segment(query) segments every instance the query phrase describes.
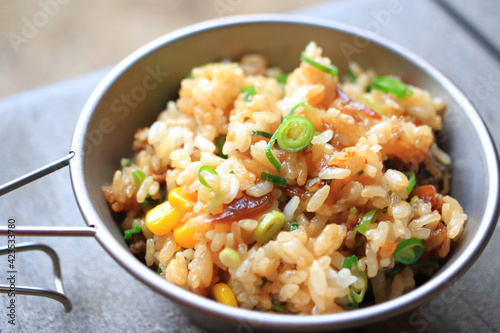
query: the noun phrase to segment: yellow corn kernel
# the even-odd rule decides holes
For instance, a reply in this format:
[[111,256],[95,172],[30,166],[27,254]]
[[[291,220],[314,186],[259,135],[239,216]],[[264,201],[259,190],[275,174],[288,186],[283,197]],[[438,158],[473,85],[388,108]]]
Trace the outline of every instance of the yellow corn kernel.
[[194,203],[189,197],[182,194],[181,192],[181,188],[177,187],[169,192],[168,199],[169,202],[171,206],[179,209],[184,212],[190,209],[194,204]]
[[228,285],[224,283],[218,283],[213,286],[212,290],[212,294],[215,300],[220,303],[231,306],[235,307],[239,307],[237,302],[234,294]]
[[157,235],[164,235],[170,232],[179,225],[183,215],[180,210],[176,208],[171,206],[168,202],[165,202],[152,209],[148,212],[145,218],[145,222],[148,229],[153,233]]
[[188,227],[187,222],[180,226],[175,229],[173,235],[175,240],[177,244],[181,245],[184,248],[194,248],[196,241],[194,238],[195,231],[192,228]]

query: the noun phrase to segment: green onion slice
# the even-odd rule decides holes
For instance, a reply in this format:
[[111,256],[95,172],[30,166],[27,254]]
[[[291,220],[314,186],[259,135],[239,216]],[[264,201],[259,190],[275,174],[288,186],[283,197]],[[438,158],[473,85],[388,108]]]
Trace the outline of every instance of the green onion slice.
[[126,240],[131,239],[132,235],[132,234],[136,234],[140,232],[141,232],[142,229],[140,225],[135,225],[130,229],[125,229],[124,232],[124,237],[122,237]]
[[282,305],[276,304],[272,304],[270,310],[271,311],[275,311],[281,313],[285,313],[285,311]]
[[368,229],[369,225],[375,221],[379,210],[377,209],[372,209],[364,215],[361,221],[353,230],[359,232],[364,235]]
[[222,135],[216,138],[215,144],[217,148],[217,155],[222,158],[227,159],[228,157],[227,155],[223,154],[223,147],[226,141],[226,136]]
[[309,120],[303,117],[294,116],[289,118],[281,124],[278,130],[276,138],[277,142],[281,149],[291,152],[295,152],[299,151],[303,149],[310,144],[315,134],[314,124]]
[[219,191],[215,191],[213,198],[204,206],[204,210],[208,212],[210,212],[220,205],[222,202],[223,196],[222,189],[217,190]]
[[385,271],[385,276],[388,277],[393,277],[400,273],[405,269],[406,265],[404,265],[400,263],[396,263],[396,264],[392,269]]
[[424,252],[424,246],[422,242],[419,238],[413,237],[403,241],[397,245],[396,249],[393,254],[395,260],[403,264],[408,265],[415,263],[422,255]]
[[205,165],[204,165],[199,169],[198,174],[198,178],[201,184],[209,188],[212,188],[206,181],[202,173],[206,171],[212,174],[218,175],[218,174],[215,169],[209,166]]
[[[435,269],[439,267],[439,263],[438,260],[434,259],[429,259],[425,260],[419,260],[412,264],[408,265],[412,270],[415,274],[420,272],[420,271],[431,268]],[[385,275],[388,277],[392,277],[400,273],[404,270],[407,265],[400,263],[396,263],[396,265],[391,269],[387,271],[385,271]]]
[[357,176],[358,174],[359,176],[363,174],[364,172],[364,170],[361,170],[357,172]]
[[346,268],[350,270],[352,274],[363,279],[364,283],[364,287],[360,289],[353,286],[349,286],[350,292],[347,297],[349,302],[350,307],[358,308],[358,304],[362,302],[364,296],[367,289],[367,278],[365,272],[359,270],[357,264],[359,259],[354,255],[344,259],[342,268]]
[[158,276],[159,275],[163,272],[162,271],[161,267],[158,267],[157,272]]
[[279,233],[283,226],[285,218],[283,213],[278,210],[274,210],[266,214],[265,214],[262,220],[257,227],[254,232],[254,237],[257,242],[261,244],[265,244],[272,239]]
[[270,174],[265,172],[261,172],[261,179],[272,182],[273,183],[280,186],[284,187],[287,185],[287,181],[286,178],[281,177]]
[[425,260],[420,260],[411,265],[410,266],[412,270],[416,273],[417,273],[422,270],[431,268],[436,269],[439,267],[439,263],[438,260],[434,259],[429,259]]
[[351,81],[355,81],[357,77],[354,73],[350,67],[348,69],[348,77],[349,77]]
[[414,172],[406,172],[405,174],[407,177],[409,181],[409,185],[406,188],[407,194],[409,195],[413,189],[416,184],[416,177]]
[[137,188],[138,190],[146,177],[143,171],[139,169],[132,171],[132,175]]
[[120,162],[122,168],[128,167],[132,165],[133,163],[134,162],[130,159],[126,158],[122,158]]
[[290,231],[294,231],[298,229],[298,223],[297,221],[293,221],[291,224],[290,229]]
[[277,170],[279,172],[281,168],[281,164],[280,163],[274,156],[271,151],[272,148],[275,142],[279,131],[284,122],[285,122],[294,114],[295,110],[299,107],[304,107],[309,104],[305,102],[301,102],[296,105],[291,109],[289,113],[282,121],[282,122],[276,131],[272,136],[267,146],[266,145],[265,152],[266,156],[271,163]]
[[259,135],[270,139],[272,136],[272,134],[264,131],[253,131],[250,133],[254,136],[255,136]]
[[286,84],[288,76],[288,75],[289,74],[286,73],[282,74],[277,77],[276,78],[277,82],[281,84]]
[[301,55],[301,61],[303,61],[307,63],[313,67],[333,76],[337,76],[338,74],[338,68],[335,66],[331,64],[327,66],[321,64],[313,60],[306,56],[304,52],[302,52]]
[[413,93],[411,89],[404,83],[399,80],[392,77],[386,76],[381,76],[376,78],[373,82],[373,88],[381,91],[387,93],[391,93],[395,95],[399,98],[406,98],[411,97]]
[[256,91],[254,86],[253,85],[251,86],[245,87],[241,89],[241,93],[242,91],[244,93],[244,97],[243,95],[245,101],[249,102],[252,100],[251,96],[256,94]]

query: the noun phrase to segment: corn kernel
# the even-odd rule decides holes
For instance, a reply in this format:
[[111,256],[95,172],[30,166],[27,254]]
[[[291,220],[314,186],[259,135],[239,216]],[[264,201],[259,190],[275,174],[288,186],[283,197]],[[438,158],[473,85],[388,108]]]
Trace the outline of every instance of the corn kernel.
[[212,294],[215,300],[220,303],[231,306],[235,307],[239,307],[237,302],[234,294],[228,285],[224,283],[218,283],[213,286],[212,290]]
[[194,205],[194,201],[190,200],[189,196],[186,196],[181,193],[181,189],[182,188],[178,187],[169,192],[168,199],[168,200],[171,206],[177,208],[182,211],[184,212],[190,209]]
[[188,227],[187,222],[182,225],[176,228],[173,233],[175,241],[184,248],[194,248],[196,241],[194,238],[194,231],[192,228]]
[[145,221],[147,228],[153,233],[157,235],[164,235],[170,232],[180,224],[178,223],[182,220],[182,215],[179,209],[172,207],[167,201],[157,206],[148,212],[146,216]]

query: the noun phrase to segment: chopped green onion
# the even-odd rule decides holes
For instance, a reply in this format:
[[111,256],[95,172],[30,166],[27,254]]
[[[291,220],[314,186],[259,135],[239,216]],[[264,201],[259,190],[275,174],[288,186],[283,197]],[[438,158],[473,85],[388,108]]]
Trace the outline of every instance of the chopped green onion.
[[244,93],[244,100],[248,102],[249,102],[252,100],[251,96],[256,94],[256,91],[254,86],[253,85],[251,86],[245,87],[241,89],[242,90],[240,91]]
[[272,239],[279,233],[283,226],[285,218],[283,213],[278,210],[274,210],[266,214],[265,214],[262,220],[258,225],[254,232],[254,237],[257,242],[261,244],[265,244]]
[[223,147],[226,141],[226,136],[222,135],[221,135],[216,138],[215,144],[217,148],[217,155],[222,158],[227,159],[228,157],[227,155],[223,154]]
[[353,230],[359,232],[364,235],[368,229],[369,225],[375,221],[378,213],[378,209],[372,209],[364,215],[361,221]]
[[188,77],[186,78],[193,79],[195,78],[192,72],[188,75]]
[[435,259],[428,259],[426,260],[421,260],[414,263],[410,265],[410,268],[416,273],[422,270],[430,268],[434,268],[435,269],[439,267],[438,261]]
[[282,122],[276,131],[272,136],[268,144],[265,149],[265,152],[266,156],[271,163],[277,170],[279,172],[281,168],[281,165],[279,161],[273,155],[271,150],[276,140],[276,138],[281,127],[283,123],[294,114],[295,110],[299,107],[303,107],[307,105],[309,105],[305,102],[301,102],[296,105],[291,109],[289,113],[282,121]]
[[348,69],[348,77],[349,77],[351,81],[355,81],[357,77],[354,73],[350,67]]
[[406,266],[400,263],[396,263],[396,265],[391,269],[387,271],[385,271],[385,276],[390,277],[392,277],[400,273],[404,270]]
[[222,189],[217,190],[219,191],[215,191],[213,198],[204,206],[204,210],[208,212],[210,212],[217,207],[222,203],[223,195]]
[[138,190],[146,177],[143,171],[139,169],[132,171],[132,173],[133,179],[137,188]]
[[277,200],[279,203],[283,203],[287,201],[288,199],[288,197],[286,193],[284,191]]
[[254,136],[255,136],[259,135],[270,139],[272,136],[272,134],[264,131],[253,131],[250,133]]
[[373,82],[373,88],[381,91],[387,93],[391,93],[395,95],[399,98],[406,98],[411,97],[413,93],[411,89],[404,83],[399,80],[392,77],[386,76],[381,76],[376,78]]
[[275,139],[271,138],[271,139],[266,147],[265,152],[266,156],[271,163],[277,170],[279,172],[281,168],[281,164],[280,163],[275,157],[272,153],[271,149],[274,144]]
[[[357,256],[353,255],[349,257],[346,257],[343,262],[342,268],[347,268],[350,270],[357,269],[357,265],[358,260]],[[352,266],[356,265],[355,267]]]
[[408,172],[404,174],[407,176],[407,177],[409,181],[409,185],[406,188],[407,194],[409,195],[413,189],[416,184],[416,177],[414,172]]
[[301,57],[301,61],[303,61],[307,63],[313,67],[329,74],[332,76],[337,76],[338,74],[338,68],[335,66],[331,64],[327,66],[321,64],[313,60],[306,56],[304,52],[302,52]]
[[285,313],[285,311],[282,305],[276,304],[272,304],[270,309],[271,311],[275,311],[281,313]]
[[313,123],[309,120],[303,117],[295,116],[289,118],[281,124],[278,130],[276,138],[277,142],[281,149],[291,152],[295,152],[299,151],[303,149],[310,144],[314,136],[315,131]]
[[298,223],[297,221],[293,221],[291,224],[290,229],[290,231],[294,231],[298,229]]
[[132,236],[132,234],[136,234],[141,232],[142,229],[140,225],[135,225],[130,229],[125,229],[124,232],[124,237],[122,237],[126,240],[130,239]]
[[212,174],[218,175],[218,174],[215,169],[209,166],[205,165],[204,165],[199,169],[198,174],[198,178],[201,184],[209,188],[212,188],[206,181],[203,175],[201,174],[204,172],[208,172]]
[[157,272],[158,276],[159,275],[163,272],[162,271],[161,267],[158,267]]
[[228,247],[225,247],[219,254],[219,259],[223,265],[224,265],[230,268],[236,268],[240,266],[241,264],[241,259],[239,253],[233,249]]
[[420,198],[416,195],[412,197],[410,201],[410,204],[413,205],[417,204],[419,199]]
[[286,84],[288,76],[288,75],[289,74],[286,73],[282,74],[277,77],[276,78],[277,82],[281,84]]
[[354,206],[350,208],[349,213],[352,214],[357,214],[358,212],[358,210],[356,206]]
[[364,172],[364,170],[359,170],[361,171],[358,171],[357,175],[359,175],[359,176],[363,174]]
[[231,170],[229,173],[231,174],[235,174],[234,171]]
[[287,185],[287,181],[286,178],[281,177],[270,174],[265,172],[261,172],[261,179],[272,182],[273,183],[280,186],[284,187]]
[[[434,268],[434,269],[439,267],[438,261],[434,259],[429,259],[425,260],[417,261],[414,263],[407,266],[410,267],[414,273],[417,273],[422,270],[429,268]],[[385,272],[386,277],[392,277],[400,273],[404,270],[407,265],[400,263],[396,263],[396,265],[391,269]]]
[[360,271],[357,264],[359,259],[354,255],[344,259],[342,267],[351,270],[351,274],[361,278],[364,282],[364,286],[360,289],[353,286],[349,286],[350,293],[347,297],[350,307],[358,308],[358,304],[362,302],[368,285],[366,275],[364,271]]
[[130,159],[126,158],[122,158],[120,162],[122,168],[128,167],[132,165],[133,161]]
[[403,264],[409,265],[414,263],[421,257],[424,252],[424,246],[422,242],[419,238],[413,237],[403,241],[397,245],[396,249],[393,254],[395,260]]
[[148,202],[147,199],[143,201],[144,202],[138,203],[142,206],[140,207],[146,208],[148,206]]

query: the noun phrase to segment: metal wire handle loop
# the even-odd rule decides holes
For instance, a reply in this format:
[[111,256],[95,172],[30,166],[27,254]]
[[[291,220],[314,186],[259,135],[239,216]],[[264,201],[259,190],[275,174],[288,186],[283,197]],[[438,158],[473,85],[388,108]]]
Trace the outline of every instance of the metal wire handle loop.
[[75,152],[71,151],[66,156],[62,158],[44,166],[34,171],[24,175],[14,180],[0,186],[0,196],[1,196],[14,190],[47,175],[68,165],[70,160],[76,155]]
[[[64,307],[66,312],[70,312],[72,308],[71,302],[64,292],[60,263],[57,253],[50,247],[44,244],[38,243],[25,243],[16,247],[16,252],[39,250],[47,253],[53,262],[56,290],[25,286],[15,286],[13,290],[9,285],[0,284],[0,294],[7,294],[13,291],[17,294],[21,295],[38,296],[50,298],[59,301]],[[96,227],[92,225],[87,227],[40,226],[19,226],[12,230],[5,226],[0,226],[0,236],[7,235],[11,232],[14,231],[16,235],[25,236],[75,236],[80,237],[89,236],[94,237],[97,231]],[[72,150],[66,156],[47,165],[0,186],[0,196],[1,196],[47,175],[68,165],[70,160],[76,155]],[[9,253],[9,247],[0,247],[0,255],[4,255]]]
[[[64,307],[66,312],[70,312],[72,309],[72,305],[70,299],[65,295],[59,258],[56,252],[52,248],[47,245],[39,243],[26,243],[16,246],[16,252],[21,252],[39,250],[44,252],[49,255],[53,264],[56,290],[25,286],[15,286],[14,290],[16,294],[23,295],[40,296],[53,299],[61,303]],[[0,294],[6,294],[12,291],[9,285],[2,284],[0,287]],[[8,254],[9,247],[0,247],[0,255]]]

